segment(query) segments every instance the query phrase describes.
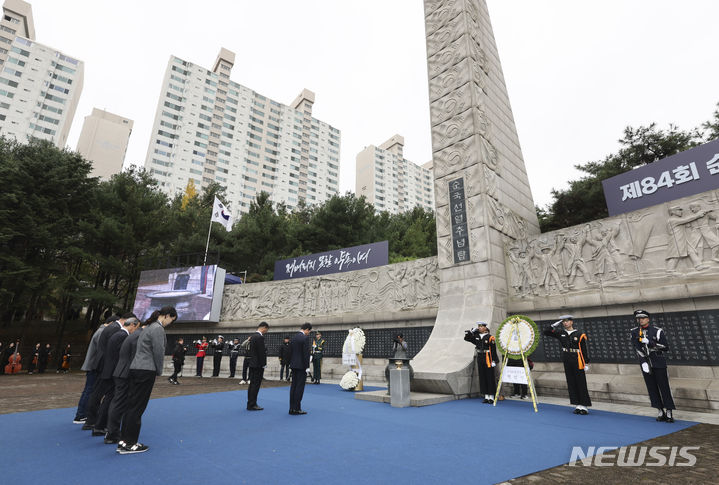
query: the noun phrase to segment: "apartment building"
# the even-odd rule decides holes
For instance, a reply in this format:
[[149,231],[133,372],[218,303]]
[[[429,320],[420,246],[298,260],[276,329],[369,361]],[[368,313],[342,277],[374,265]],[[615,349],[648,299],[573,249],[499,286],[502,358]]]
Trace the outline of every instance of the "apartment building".
[[340,130],[311,116],[315,95],[305,88],[289,106],[271,99],[230,79],[235,59],[234,53],[222,48],[211,70],[174,56],[170,58],[163,81],[145,164],[146,169],[157,179],[161,188],[171,197],[183,193],[191,178],[197,187],[204,188],[214,181],[226,188],[226,203],[235,214],[247,212],[251,203],[261,191],[268,192],[275,203],[283,203],[293,210],[302,200],[309,205],[323,202],[339,192],[339,176]]
[[92,113],[85,118],[80,136],[78,141],[77,150],[84,158],[92,162],[93,169],[90,175],[107,180],[113,175],[121,172],[133,126],[133,121],[118,115],[94,107]]
[[404,158],[403,152],[404,138],[399,135],[395,135],[379,146],[369,145],[356,156],[356,196],[363,196],[380,211],[387,211],[391,213],[401,213],[411,210],[417,206],[433,211],[434,203],[432,161],[420,166]]
[[3,15],[0,21],[0,114],[0,135],[23,142],[33,137],[48,140],[60,148],[65,147],[83,85],[84,66],[82,62],[55,49],[36,42],[31,5],[21,0],[6,0],[3,6]]

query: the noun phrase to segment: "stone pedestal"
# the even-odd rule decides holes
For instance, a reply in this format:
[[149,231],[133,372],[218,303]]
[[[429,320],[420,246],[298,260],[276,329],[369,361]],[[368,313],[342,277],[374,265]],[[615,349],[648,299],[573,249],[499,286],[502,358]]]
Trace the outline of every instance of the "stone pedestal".
[[410,373],[408,368],[403,367],[399,369],[396,368],[390,369],[390,387],[391,391],[390,396],[390,402],[392,407],[410,407]]

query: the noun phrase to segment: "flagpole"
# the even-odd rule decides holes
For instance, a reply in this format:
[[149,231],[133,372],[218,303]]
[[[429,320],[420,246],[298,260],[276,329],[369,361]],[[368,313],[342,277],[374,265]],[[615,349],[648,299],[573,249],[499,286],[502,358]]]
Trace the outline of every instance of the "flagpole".
[[210,224],[208,229],[208,233],[206,247],[204,256],[203,265],[204,266],[206,265],[206,261],[208,252],[210,237],[212,224],[212,220],[211,219]]

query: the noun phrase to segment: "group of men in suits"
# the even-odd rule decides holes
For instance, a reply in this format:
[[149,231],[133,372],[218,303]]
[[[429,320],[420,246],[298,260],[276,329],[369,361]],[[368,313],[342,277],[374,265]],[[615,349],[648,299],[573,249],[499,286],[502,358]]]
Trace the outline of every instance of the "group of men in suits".
[[79,402],[74,423],[83,425],[82,430],[92,430],[92,436],[104,436],[104,444],[117,444],[117,453],[124,454],[144,452],[149,448],[138,442],[142,414],[146,408],[156,377],[162,374],[166,340],[164,328],[178,318],[174,307],[165,307],[154,312],[141,327],[140,322],[134,314],[126,313],[121,316],[113,315],[93,334],[82,369],[86,371],[86,384]]
[[[292,381],[290,389],[290,400],[289,415],[303,415],[308,413],[301,408],[305,384],[310,365],[310,357],[312,349],[311,340],[307,337],[312,328],[311,324],[304,322],[299,331],[290,339],[288,355],[284,358],[289,362],[289,366],[292,371]],[[256,333],[250,337],[249,348],[247,355],[249,362],[249,376],[250,382],[248,390],[247,410],[254,411],[260,411],[264,409],[258,405],[257,400],[260,387],[267,361],[267,350],[265,344],[264,337],[270,326],[265,322],[261,322],[257,328]]]

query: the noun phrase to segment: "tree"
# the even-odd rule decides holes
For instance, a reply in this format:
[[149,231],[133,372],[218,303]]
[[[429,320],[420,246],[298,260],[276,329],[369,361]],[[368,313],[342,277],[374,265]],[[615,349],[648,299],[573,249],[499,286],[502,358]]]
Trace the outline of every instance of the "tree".
[[601,181],[632,169],[667,157],[696,146],[703,141],[699,130],[682,131],[672,124],[667,130],[658,130],[655,124],[644,127],[635,128],[627,127],[624,131],[624,137],[618,141],[621,147],[617,153],[609,155],[603,160],[576,165],[575,167],[588,175],[569,183],[569,188],[565,190],[552,190],[553,202],[542,213],[538,213],[541,228],[543,232],[579,224],[606,217],[608,216]]
[[3,321],[8,322],[18,319],[36,319],[47,313],[54,313],[77,287],[77,266],[82,257],[80,224],[86,215],[87,207],[91,206],[98,179],[88,177],[92,166],[78,154],[57,148],[49,142],[33,139],[26,145],[0,138],[0,181],[4,189],[0,195],[0,304]]
[[113,176],[110,181],[101,183],[96,191],[95,200],[86,219],[81,226],[85,239],[85,250],[88,255],[88,284],[84,293],[89,310],[85,318],[91,328],[96,327],[102,314],[110,307],[129,309],[133,302],[142,261],[161,255],[167,250],[172,232],[171,218],[167,198],[158,188],[156,183],[144,169],[138,170],[132,169]]
[[182,198],[181,207],[184,211],[192,199],[196,199],[198,195],[196,188],[195,189],[194,179],[190,178],[188,181],[184,194]]

